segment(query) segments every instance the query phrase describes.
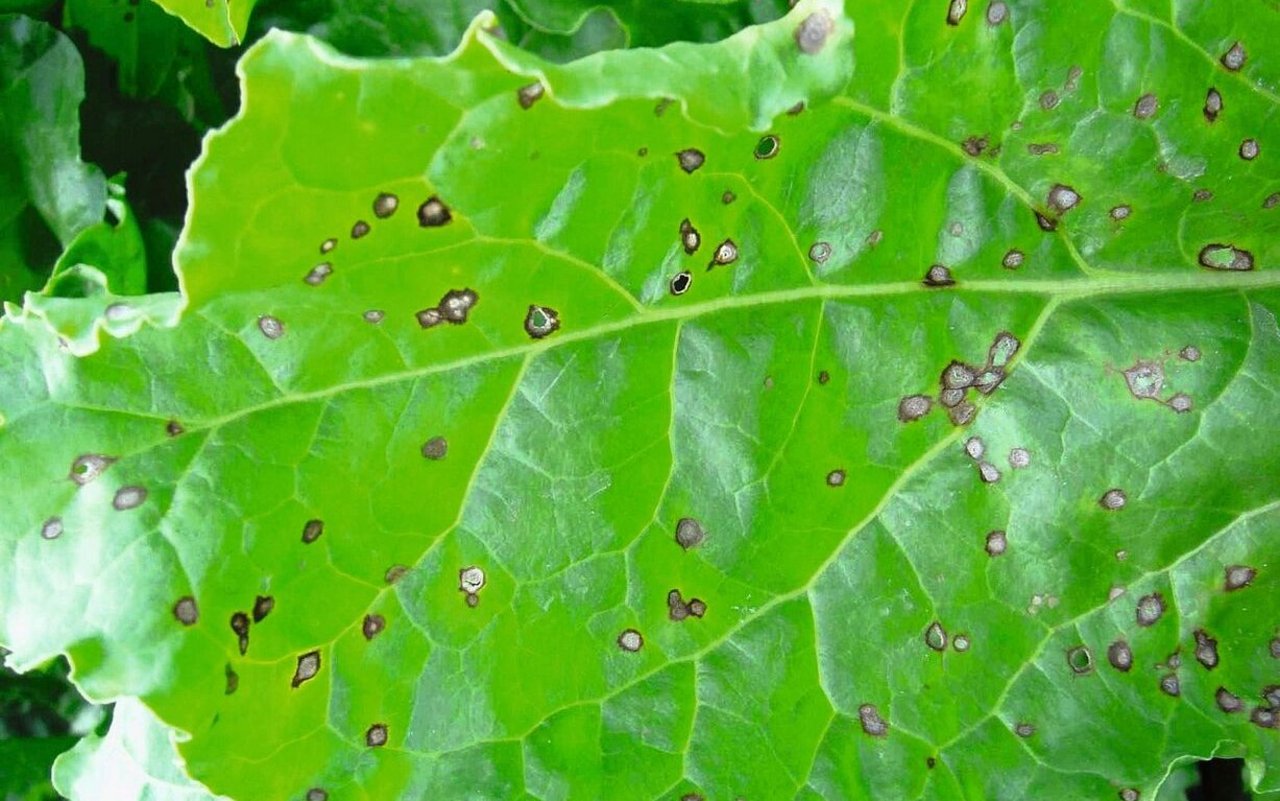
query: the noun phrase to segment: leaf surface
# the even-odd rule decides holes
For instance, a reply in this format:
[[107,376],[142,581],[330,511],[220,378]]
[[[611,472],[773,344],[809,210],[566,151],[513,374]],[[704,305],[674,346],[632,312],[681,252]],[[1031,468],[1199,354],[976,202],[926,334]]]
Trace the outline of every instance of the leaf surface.
[[[1276,107],[1265,61],[1231,72],[1177,20],[1091,1],[1059,14],[1036,2],[971,9],[952,26],[933,6],[805,0],[785,19],[712,44],[601,54],[561,68],[474,30],[454,57],[386,62],[352,60],[307,37],[274,33],[245,56],[242,114],[210,139],[191,177],[192,210],[177,253],[186,310],[177,326],[150,325],[77,358],[42,319],[16,315],[0,327],[0,472],[9,514],[0,525],[0,637],[18,668],[65,651],[91,697],[139,697],[163,724],[191,735],[177,747],[192,777],[227,798],[548,798],[953,798],[1153,796],[1172,762],[1189,756],[1244,755],[1257,790],[1280,790],[1274,721],[1280,516],[1276,399],[1280,384]],[[102,764],[89,757],[59,776],[64,789]],[[1202,110],[1210,86],[1225,105],[1212,122]]]

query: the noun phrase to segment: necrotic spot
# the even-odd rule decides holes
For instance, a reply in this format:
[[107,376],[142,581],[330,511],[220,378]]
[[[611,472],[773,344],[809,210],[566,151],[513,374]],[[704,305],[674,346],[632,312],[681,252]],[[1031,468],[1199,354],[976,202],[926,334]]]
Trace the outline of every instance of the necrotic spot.
[[1200,250],[1198,257],[1199,265],[1209,269],[1228,271],[1248,271],[1253,269],[1254,261],[1251,252],[1236,248],[1233,244],[1211,243]]
[[61,518],[56,516],[48,519],[42,524],[41,531],[41,537],[47,540],[52,540],[58,538],[63,532],[63,524]]
[[263,315],[258,318],[258,327],[261,333],[269,339],[274,340],[280,338],[284,333],[284,325],[280,320],[270,315]]
[[1008,459],[1011,467],[1015,469],[1021,469],[1027,467],[1030,463],[1030,452],[1024,448],[1016,447],[1010,450]]
[[965,652],[969,649],[971,644],[968,636],[964,634],[957,634],[953,639],[953,648],[958,652]]
[[369,614],[364,617],[362,624],[362,633],[367,642],[373,639],[385,629],[386,625],[385,619],[383,616],[375,614]]
[[384,582],[389,585],[394,585],[406,575],[409,570],[408,566],[401,564],[393,564],[384,572]]
[[1149,93],[1145,93],[1136,102],[1133,111],[1134,116],[1139,119],[1147,119],[1151,117],[1156,113],[1159,104],[1156,95]]
[[643,647],[644,640],[642,634],[638,631],[634,629],[627,629],[620,633],[617,639],[618,647],[623,651],[632,653],[637,652]]
[[996,557],[1003,555],[1007,549],[1007,535],[1005,531],[1001,530],[994,530],[986,534],[985,549],[989,556]]
[[331,252],[337,245],[337,238],[330,238],[323,241],[319,250],[322,255]]
[[1133,663],[1133,658],[1132,651],[1127,641],[1120,639],[1110,643],[1107,652],[1108,660],[1112,667],[1122,672],[1127,672],[1131,670]]
[[880,715],[875,705],[869,704],[863,704],[858,709],[860,724],[865,734],[876,737],[884,737],[887,733],[887,723]]
[[1159,683],[1160,690],[1167,695],[1174,697],[1180,696],[1180,681],[1176,674],[1170,673],[1161,677]]
[[1038,211],[1035,211],[1035,216],[1038,227],[1043,231],[1048,232],[1052,232],[1056,230],[1057,226],[1057,222]]
[[1034,735],[1035,731],[1035,728],[1032,724],[1024,722],[1019,722],[1014,726],[1014,731],[1017,736],[1024,738],[1028,738]]
[[823,9],[807,16],[796,29],[794,35],[796,43],[802,53],[812,55],[821,51],[834,27],[834,23],[828,12]]
[[321,659],[318,651],[311,651],[303,654],[298,657],[294,676],[291,681],[291,687],[296,688],[315,677],[319,672],[321,664]]
[[1139,361],[1123,372],[1129,390],[1137,399],[1150,399],[1157,398],[1163,387],[1164,374],[1162,365],[1156,362]]
[[692,598],[688,603],[689,614],[697,618],[701,618],[705,615],[707,608],[706,603],[700,599],[696,598]]
[[1131,207],[1124,204],[1113,207],[1110,211],[1110,216],[1116,221],[1127,219],[1131,213]]
[[1254,160],[1259,154],[1259,146],[1256,139],[1249,138],[1242,141],[1239,148],[1239,157],[1245,160]]
[[829,382],[830,378],[828,371],[822,369],[817,376],[817,380],[820,385],[825,385]]
[[363,220],[358,220],[352,227],[350,235],[352,239],[360,239],[367,235],[371,230],[370,224]]
[[1177,393],[1169,399],[1168,404],[1171,409],[1178,413],[1184,413],[1190,411],[1193,406],[1193,402],[1190,396],[1183,393]]
[[68,477],[79,486],[83,486],[91,482],[104,472],[116,459],[98,454],[87,454],[77,457],[73,462]]
[[233,632],[242,636],[248,633],[250,624],[248,615],[243,612],[235,612],[230,619],[230,626]]
[[980,437],[972,437],[965,441],[964,448],[965,452],[971,459],[978,460],[982,458],[985,454],[985,443]]
[[1229,714],[1241,712],[1244,708],[1244,705],[1240,698],[1229,691],[1224,687],[1219,686],[1215,693],[1215,700],[1219,708],[1224,712]]
[[1258,706],[1252,711],[1250,717],[1250,721],[1258,727],[1268,729],[1275,729],[1280,728],[1280,717],[1274,708]]
[[940,391],[938,398],[940,403],[949,409],[957,406],[964,401],[967,390],[963,389],[945,389]]
[[675,541],[685,550],[696,547],[702,544],[706,537],[706,532],[696,519],[685,517],[678,521],[675,532]]
[[755,158],[761,160],[770,159],[777,155],[780,148],[780,139],[775,135],[768,135],[761,138],[754,150],[754,154]]
[[680,240],[683,248],[688,256],[694,254],[700,246],[701,241],[700,234],[688,218],[684,218],[680,225]]
[[946,266],[939,264],[934,264],[928,269],[922,282],[925,286],[932,287],[946,287],[954,285],[955,281],[950,271]]
[[1093,659],[1091,651],[1087,646],[1079,645],[1068,650],[1066,654],[1066,660],[1071,671],[1078,675],[1084,675],[1092,672],[1093,668]]
[[115,494],[112,502],[115,509],[122,511],[136,508],[144,502],[147,496],[147,489],[137,486],[126,486],[118,490]]
[[237,691],[239,679],[238,675],[232,668],[230,664],[227,664],[224,669],[225,675],[225,695],[232,695]]
[[544,96],[545,88],[541,82],[536,82],[520,87],[517,91],[517,100],[522,109],[528,110],[539,100]]
[[1057,154],[1060,151],[1058,145],[1051,143],[1029,143],[1027,146],[1028,154],[1035,156],[1040,156]]
[[1154,625],[1163,615],[1165,608],[1164,599],[1160,593],[1153,593],[1141,597],[1136,607],[1136,621],[1140,626],[1147,627]]
[[382,747],[388,742],[388,730],[386,725],[381,723],[375,723],[366,730],[365,740],[368,747]]
[[1223,108],[1223,102],[1222,97],[1216,88],[1210,88],[1207,92],[1203,110],[1203,114],[1207,121],[1211,123],[1215,121]]
[[1262,207],[1265,209],[1271,209],[1280,206],[1280,192],[1275,192],[1270,194],[1263,200]]
[[466,322],[469,311],[478,303],[478,295],[474,290],[467,288],[460,290],[449,290],[441,299],[437,308],[442,317],[451,324],[462,324]]
[[1193,191],[1193,202],[1207,202],[1213,198],[1213,194],[1210,190],[1203,188]]
[[385,316],[385,312],[377,309],[370,309],[363,312],[362,317],[366,323],[377,324],[381,323]]
[[1007,269],[1017,269],[1021,267],[1024,262],[1025,257],[1022,251],[1014,249],[1007,251],[1002,260],[1002,266]]
[[731,239],[725,239],[722,243],[718,245],[714,253],[712,262],[708,269],[715,266],[721,266],[730,264],[737,260],[739,253],[736,243]]
[[1241,565],[1232,565],[1225,568],[1224,590],[1229,591],[1235,591],[1250,585],[1256,576],[1256,570],[1252,567]]
[[1049,207],[1060,213],[1064,213],[1072,209],[1079,204],[1081,198],[1074,188],[1061,184],[1055,184],[1048,193],[1047,200]]
[[313,788],[307,791],[306,801],[328,801],[328,794],[325,790],[318,788]]
[[429,439],[421,448],[421,452],[424,457],[430,460],[441,460],[447,455],[448,445],[446,438],[440,436],[436,436]]
[[1141,793],[1137,789],[1131,788],[1125,788],[1119,791],[1119,796],[1122,801],[1139,801]]
[[302,534],[302,542],[310,544],[320,537],[323,532],[324,526],[323,521],[317,519],[307,520],[304,526]]
[[179,436],[185,432],[184,428],[177,420],[171,420],[166,423],[165,429],[168,436],[173,437]]
[[837,469],[829,472],[826,477],[826,483],[832,487],[840,487],[845,483],[846,475],[845,471],[842,469]]
[[372,209],[376,217],[381,218],[387,218],[394,214],[398,207],[398,197],[390,193],[380,193],[375,199],[372,205]]
[[326,262],[317,265],[310,270],[304,277],[304,282],[312,286],[318,286],[322,284],[333,271],[332,265]]
[[1040,95],[1039,100],[1039,105],[1046,110],[1050,110],[1058,106],[1061,101],[1057,92],[1052,90],[1047,90]]
[[438,308],[430,308],[421,310],[415,313],[415,318],[421,328],[428,329],[436,326],[444,321],[444,317]]
[[559,329],[561,323],[557,311],[551,308],[530,304],[524,322],[524,329],[529,336],[534,339],[542,339]]
[[1201,356],[1201,352],[1198,347],[1191,345],[1187,345],[1182,348],[1179,353],[1180,357],[1186,361],[1191,362],[1195,362],[1199,360]]
[[1246,53],[1242,45],[1239,41],[1235,41],[1227,51],[1222,56],[1220,60],[1223,66],[1230,71],[1237,71],[1242,68],[1246,60]]
[[826,242],[816,242],[810,248],[808,254],[810,259],[816,263],[821,264],[825,263],[829,258],[832,252],[832,248],[830,244]]
[[733,191],[726,190],[722,195],[721,200],[724,205],[728,205],[732,203],[736,200],[736,195]]
[[483,569],[477,566],[470,566],[459,570],[459,590],[469,595],[477,594],[485,586],[486,580],[486,575]]
[[993,27],[1001,25],[1008,17],[1008,5],[1002,0],[996,0],[988,5],[986,15],[986,19],[988,24]]
[[1196,644],[1194,654],[1198,662],[1207,669],[1212,670],[1218,665],[1219,659],[1217,647],[1217,640],[1209,635],[1204,629],[1196,629],[1193,634]]
[[981,480],[985,483],[991,484],[999,481],[1001,477],[1001,473],[993,464],[984,461],[978,464],[978,469]]
[[1019,349],[1021,344],[1017,337],[1008,332],[1002,331],[995,338],[989,350],[989,364],[995,368],[1002,368],[1007,366]]
[[915,421],[926,415],[931,410],[932,402],[926,395],[912,395],[901,398],[898,407],[898,419],[902,422],[907,423]]
[[945,630],[939,621],[934,621],[926,629],[924,635],[924,641],[930,649],[941,652],[946,648],[948,639]]
[[940,381],[943,387],[949,389],[962,389],[972,385],[976,377],[976,369],[962,362],[952,360],[944,370],[941,375]]
[[967,0],[952,0],[949,4],[947,18],[946,17],[947,24],[954,26],[959,25],[967,11]]
[[174,617],[182,624],[188,626],[195,624],[198,620],[198,608],[195,599],[190,596],[184,596],[177,601],[173,608]]
[[452,220],[451,210],[438,197],[433,195],[421,204],[418,209],[417,214],[420,227],[428,228],[444,226]]
[[256,596],[254,605],[252,611],[254,623],[260,622],[268,616],[274,608],[275,602],[273,596]]
[[1126,506],[1127,502],[1127,496],[1123,490],[1117,488],[1113,488],[1106,491],[1100,498],[1099,503],[1103,508],[1112,511],[1120,510]]
[[678,296],[684,294],[691,287],[692,279],[692,274],[687,271],[682,271],[671,278],[669,286],[671,294]]
[[969,401],[965,400],[948,409],[948,418],[954,426],[963,426],[968,424],[973,420],[977,413],[977,409],[975,405]]
[[705,155],[702,151],[692,148],[688,148],[675,153],[680,167],[686,173],[691,174],[703,166],[705,162]]

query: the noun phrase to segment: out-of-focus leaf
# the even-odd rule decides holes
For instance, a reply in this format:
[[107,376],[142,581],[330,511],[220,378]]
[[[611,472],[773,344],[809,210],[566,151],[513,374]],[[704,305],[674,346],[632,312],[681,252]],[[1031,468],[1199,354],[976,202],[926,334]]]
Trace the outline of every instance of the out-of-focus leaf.
[[[1280,232],[1275,95],[1251,72],[1228,69],[1176,25],[1104,2],[949,5],[802,0],[791,16],[712,44],[611,52],[556,67],[475,30],[448,60],[356,61],[309,37],[273,33],[245,56],[243,112],[209,140],[191,176],[192,209],[176,253],[187,309],[78,358],[50,319],[13,315],[0,328],[0,551],[0,637],[21,667],[65,651],[90,695],[141,699],[163,725],[147,725],[143,775],[181,755],[190,776],[229,798],[948,799],[1152,797],[1173,762],[1228,752],[1246,757],[1258,790],[1280,790],[1275,669],[1280,653],[1280,455],[1269,432],[1280,429]],[[63,787],[122,760],[91,747]],[[100,301],[63,298],[65,318],[106,316]],[[1203,110],[1211,86],[1226,104],[1214,118]]]
[[97,168],[80,160],[79,107],[84,95],[82,62],[72,42],[52,27],[23,16],[0,16],[0,155],[0,299],[19,297],[22,291],[40,287],[59,251],[87,227],[102,222],[106,200],[106,180]]

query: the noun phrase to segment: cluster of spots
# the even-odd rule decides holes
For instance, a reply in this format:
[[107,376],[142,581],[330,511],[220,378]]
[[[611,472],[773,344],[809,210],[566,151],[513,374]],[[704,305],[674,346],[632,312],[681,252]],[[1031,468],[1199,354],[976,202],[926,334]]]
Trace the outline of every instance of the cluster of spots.
[[1236,247],[1232,244],[1210,243],[1203,247],[1198,254],[1198,263],[1205,268],[1220,271],[1251,271],[1254,267],[1254,258],[1251,252]]
[[833,31],[835,26],[832,18],[826,10],[821,10],[808,15],[796,28],[794,36],[798,47],[803,54],[813,55],[819,53],[823,48],[828,38]]
[[[938,402],[945,408],[953,425],[960,426],[970,423],[976,415],[977,406],[966,398],[969,390],[974,389],[985,395],[993,392],[1005,379],[1007,366],[1020,347],[1020,341],[1009,332],[999,332],[990,347],[986,363],[980,367],[953,360],[941,373]],[[899,404],[898,415],[901,422],[911,422],[921,418],[931,410],[933,402],[925,395],[913,395],[902,398]],[[989,483],[999,479],[999,472],[988,462],[980,461],[979,471]]]
[[673,589],[668,592],[667,599],[669,618],[673,621],[679,622],[691,617],[702,618],[708,609],[705,602],[697,598],[692,598],[686,602],[679,589]]
[[[1139,359],[1130,367],[1122,372],[1130,394],[1140,400],[1150,400],[1164,405],[1179,414],[1191,411],[1194,405],[1192,398],[1187,393],[1177,392],[1167,398],[1161,397],[1165,383],[1165,369],[1163,360],[1149,360]],[[1195,362],[1199,360],[1201,353],[1195,345],[1187,345],[1179,351],[1179,357],[1186,362]]]
[[[970,157],[979,157],[986,151],[989,145],[989,137],[986,135],[971,135],[960,143],[962,150]],[[997,146],[990,151],[990,155],[994,157],[999,154],[999,146]]]
[[291,680],[291,687],[296,689],[306,682],[311,680],[319,673],[321,665],[321,659],[319,651],[309,651],[298,656],[295,673]]
[[642,634],[638,630],[629,628],[621,632],[617,639],[617,644],[620,649],[625,652],[632,653],[638,652],[643,646],[644,642]]
[[1256,569],[1252,567],[1243,565],[1232,565],[1225,568],[1224,589],[1229,592],[1238,590],[1248,586],[1252,583],[1256,576]]
[[860,705],[858,712],[861,726],[865,734],[875,737],[882,737],[888,734],[888,725],[879,712],[876,706],[870,703]]
[[521,87],[517,89],[517,100],[521,108],[528,110],[539,100],[545,95],[545,86],[539,81]]
[[700,546],[706,540],[706,532],[702,525],[696,519],[687,517],[679,519],[675,531],[675,541],[682,549],[686,550]]
[[459,570],[459,591],[464,593],[467,606],[474,608],[479,604],[479,594],[486,584],[486,574],[482,568],[472,565]]
[[1072,672],[1077,675],[1087,675],[1093,672],[1094,668],[1094,662],[1092,652],[1086,645],[1077,645],[1067,650],[1066,655],[1066,660],[1069,667]]
[[1127,504],[1127,494],[1121,489],[1117,488],[1113,488],[1108,490],[1099,498],[1099,505],[1104,509],[1110,511],[1117,511],[1124,508]]
[[558,311],[549,307],[530,304],[524,322],[524,328],[527,334],[535,340],[544,338],[559,329],[561,324]]
[[452,325],[461,325],[466,323],[470,311],[478,302],[478,296],[476,292],[468,287],[460,290],[454,289],[450,290],[444,294],[436,306],[415,312],[415,317],[420,327],[424,329],[432,328],[442,323],[446,322]]
[[236,612],[231,616],[230,623],[231,630],[237,635],[240,655],[244,656],[247,652],[249,644],[249,619],[247,614],[243,612]]
[[371,641],[386,629],[386,622],[383,616],[376,614],[367,614],[363,619],[361,628],[362,634],[367,641]]
[[368,728],[365,735],[365,741],[367,746],[372,748],[385,746],[388,740],[388,730],[386,724],[380,723],[375,723]]
[[1037,615],[1043,606],[1052,609],[1057,607],[1060,598],[1051,594],[1033,594],[1029,604],[1026,610],[1029,615]]

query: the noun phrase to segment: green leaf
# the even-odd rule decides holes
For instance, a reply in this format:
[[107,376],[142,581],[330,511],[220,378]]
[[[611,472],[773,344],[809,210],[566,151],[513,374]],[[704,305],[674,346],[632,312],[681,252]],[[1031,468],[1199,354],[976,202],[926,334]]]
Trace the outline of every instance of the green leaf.
[[83,65],[78,52],[67,38],[48,25],[20,16],[0,16],[0,116],[5,122],[0,127],[0,299],[18,298],[23,291],[40,287],[61,250],[83,230],[102,221],[106,200],[106,182],[99,169],[80,160],[78,110],[84,95]]
[[125,96],[141,99],[157,99],[177,109],[184,119],[204,129],[225,122],[226,113],[215,86],[216,77],[206,51],[207,43],[178,19],[166,13],[153,3],[140,3],[135,0],[68,0],[64,8],[64,25],[84,30],[91,45],[104,51],[116,66],[116,83]]
[[[1228,752],[1246,757],[1257,790],[1280,790],[1274,709],[1280,518],[1275,402],[1280,389],[1280,296],[1276,98],[1267,81],[1264,8],[1230,8],[1255,66],[1231,72],[1187,28],[1102,2],[973,7],[952,26],[936,6],[803,0],[789,16],[718,43],[601,54],[560,67],[483,34],[484,16],[452,58],[367,62],[341,56],[311,38],[273,33],[244,57],[242,114],[209,139],[191,177],[192,208],[176,254],[187,309],[77,358],[43,318],[13,316],[0,325],[0,509],[0,638],[20,668],[65,651],[91,698],[135,697],[186,739],[176,747],[191,777],[228,798],[518,798],[1078,798],[1153,797],[1173,762]],[[168,731],[148,723],[120,729],[151,737],[142,773],[160,778]],[[61,787],[119,760],[91,742]],[[1210,86],[1225,105],[1211,122],[1202,110]],[[1225,246],[1241,255],[1225,262],[1200,255]]]
[[229,47],[240,44],[244,37],[252,10],[257,0],[162,0],[154,0],[161,8],[180,19],[188,26],[218,46]]

